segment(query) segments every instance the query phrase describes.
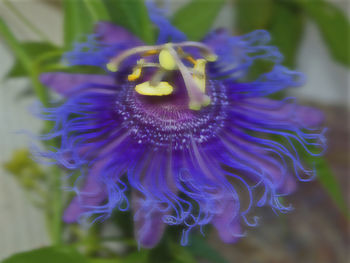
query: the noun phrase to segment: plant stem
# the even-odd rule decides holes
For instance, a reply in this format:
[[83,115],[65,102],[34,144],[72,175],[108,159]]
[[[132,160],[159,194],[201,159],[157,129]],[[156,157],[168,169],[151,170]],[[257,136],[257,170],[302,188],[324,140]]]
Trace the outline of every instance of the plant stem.
[[[40,73],[37,65],[30,57],[22,47],[20,43],[12,33],[7,26],[4,21],[0,17],[0,35],[4,38],[8,45],[12,50],[14,54],[20,61],[26,70],[31,81],[36,95],[44,107],[49,107],[49,97],[46,88],[40,83],[39,78]],[[52,171],[53,171],[52,181],[50,185],[53,193],[51,203],[52,201],[52,213],[49,218],[51,221],[49,225],[51,230],[52,238],[54,245],[60,245],[62,242],[62,215],[63,211],[62,190],[60,172],[57,167],[54,167]],[[45,123],[45,128],[51,128],[52,124],[48,122]],[[52,142],[52,146],[54,146],[55,142]]]
[[14,54],[20,61],[26,70],[30,79],[31,80],[36,94],[39,99],[44,106],[48,106],[48,95],[46,89],[40,82],[38,77],[39,73],[30,57],[22,47],[18,40],[15,37],[9,29],[3,20],[0,17],[0,34],[4,38],[8,45],[12,50]]
[[62,186],[60,172],[59,170],[56,166],[52,168],[53,179],[52,182],[53,195],[52,193],[52,210],[53,214],[52,223],[52,240],[54,244],[54,245],[58,245],[62,244],[63,240],[62,241],[63,226],[62,219],[63,209],[63,205]]

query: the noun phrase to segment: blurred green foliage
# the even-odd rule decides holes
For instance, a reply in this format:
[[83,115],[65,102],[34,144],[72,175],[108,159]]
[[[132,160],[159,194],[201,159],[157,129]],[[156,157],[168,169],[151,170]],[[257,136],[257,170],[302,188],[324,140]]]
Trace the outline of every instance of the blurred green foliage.
[[[21,47],[28,56],[32,61],[42,61],[41,68],[45,65],[42,64],[50,64],[57,61],[53,60],[51,55],[48,59],[44,59],[43,55],[48,56],[48,54],[52,54],[57,58],[62,55],[62,51],[56,46],[51,43],[47,42],[22,42]],[[16,58],[15,64],[13,66],[6,76],[7,78],[24,77],[28,74],[26,69],[23,65],[20,58]]]
[[306,15],[312,19],[316,23],[320,30],[322,34],[326,44],[332,55],[335,60],[342,63],[347,66],[350,66],[350,47],[349,43],[350,33],[350,23],[345,11],[339,8],[333,4],[324,0],[297,0]]
[[[212,26],[214,21],[225,4],[225,0],[215,0],[211,1],[203,0],[194,0],[189,3],[181,8],[173,15],[172,20],[172,24],[185,33],[188,38],[195,41],[199,41],[205,36]],[[199,15],[193,15],[195,14],[201,14]]]
[[150,44],[154,43],[155,39],[155,33],[149,17],[147,11],[146,7],[143,0],[117,0],[119,1],[111,0],[102,0],[105,4],[109,12],[110,17],[110,21],[125,28],[129,30],[141,38],[145,42]]
[[1,263],[49,263],[47,262],[54,263],[89,263],[88,259],[81,254],[75,249],[73,247],[65,246],[60,247],[49,247],[33,250],[28,252],[20,253],[6,259]]
[[[72,226],[63,228],[61,220],[63,205],[68,195],[60,187],[61,175],[58,170],[48,172],[32,160],[28,150],[19,150],[13,154],[12,160],[4,164],[5,169],[15,176],[21,186],[28,191],[42,194],[41,199],[51,203],[47,213],[54,246],[15,255],[1,262],[4,263],[58,262],[72,263],[109,263],[113,262],[148,263],[162,262],[179,263],[193,263],[202,258],[214,263],[227,263],[225,259],[206,243],[206,239],[196,234],[191,238],[189,247],[179,246],[179,237],[168,233],[158,247],[152,250],[138,250],[132,231],[132,217],[130,213],[119,213],[110,220],[124,230],[123,238],[116,237],[109,240],[126,246],[126,252],[119,254],[112,251],[107,258],[98,258],[99,254],[96,249],[106,250],[100,228],[93,228],[85,234]],[[310,20],[317,25],[330,52],[334,59],[346,66],[350,66],[349,43],[350,23],[344,11],[332,3],[323,0],[191,0],[172,15],[170,20],[192,40],[201,40],[210,29],[223,8],[231,8],[235,15],[235,30],[238,35],[258,29],[266,29],[271,33],[272,44],[278,46],[285,57],[284,64],[292,68],[296,66],[299,47],[305,32],[306,21]],[[28,22],[21,12],[14,7],[8,0],[4,0],[17,17],[30,27],[42,40],[34,42],[19,42],[4,21],[0,17],[0,34],[16,56],[16,62],[6,77],[29,77],[36,95],[44,106],[48,106],[50,99],[47,89],[40,84],[38,77],[43,72],[59,70],[73,72],[94,72],[96,68],[86,67],[72,67],[68,68],[60,63],[60,58],[64,51],[71,48],[74,42],[84,40],[86,34],[92,32],[95,23],[100,20],[109,21],[126,28],[150,45],[155,42],[157,32],[148,15],[146,6],[143,0],[62,0],[62,8],[64,15],[63,31],[64,35],[64,45],[59,47],[49,42],[45,36]],[[338,182],[331,172],[325,160],[321,158],[316,161],[306,158],[309,165],[317,169],[320,181],[343,212],[348,215],[347,207]],[[252,73],[253,77],[269,69],[271,65],[259,61]],[[70,232],[70,240],[63,241],[63,230]],[[46,185],[46,191],[42,191],[42,184]],[[84,255],[77,251],[85,251]],[[46,129],[51,127],[47,124]]]
[[350,24],[345,12],[334,4],[323,0],[236,0],[234,6],[236,17],[235,24],[235,28],[238,33],[246,33],[253,30],[260,29],[268,30],[271,34],[272,40],[272,44],[278,46],[285,58],[284,65],[291,67],[295,67],[296,60],[301,40],[303,36],[306,20],[311,20],[317,25],[333,58],[337,61],[347,66],[350,66],[349,59],[349,44]]
[[[38,163],[31,159],[31,155],[28,149],[19,149],[14,152],[11,160],[3,164],[4,169],[10,173],[15,176],[15,177],[23,188],[30,191],[34,191],[34,193],[38,194],[42,193],[41,185],[46,178],[46,173]],[[45,194],[42,198],[46,198]]]
[[87,34],[93,30],[94,18],[89,14],[89,10],[84,1],[63,0],[64,22],[64,41],[66,49],[70,49],[73,43],[80,40]]

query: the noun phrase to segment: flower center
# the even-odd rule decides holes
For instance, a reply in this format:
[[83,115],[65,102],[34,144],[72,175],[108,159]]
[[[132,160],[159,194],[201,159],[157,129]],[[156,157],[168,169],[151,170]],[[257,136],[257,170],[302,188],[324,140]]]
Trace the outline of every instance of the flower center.
[[[188,96],[186,99],[186,93],[180,87],[168,96],[145,96],[132,89],[132,83],[126,83],[118,93],[120,97],[116,98],[116,107],[118,115],[122,117],[123,124],[139,144],[150,144],[157,147],[176,149],[183,149],[190,145],[193,140],[199,143],[204,143],[216,137],[218,133],[224,126],[227,112],[226,108],[228,104],[224,85],[217,81],[208,80],[207,87],[207,93],[211,100],[211,104],[203,108],[199,111],[195,111],[188,108]],[[185,84],[172,82],[173,85],[180,86]]]
[[[211,100],[206,91],[207,82],[206,75],[206,66],[207,62],[212,62],[216,61],[217,57],[208,46],[198,42],[188,42],[178,43],[169,43],[161,45],[151,46],[139,46],[135,48],[127,50],[112,59],[107,65],[107,69],[114,72],[118,71],[125,60],[131,56],[137,55],[141,57],[137,61],[133,67],[133,71],[128,77],[128,82],[135,82],[143,79],[142,83],[135,84],[135,91],[142,96],[168,96],[174,93],[176,88],[166,80],[175,72],[179,72],[184,82],[188,98],[188,103],[187,107],[192,110],[198,111],[203,107],[210,105]],[[150,79],[144,82],[143,73],[146,68],[155,68]]]

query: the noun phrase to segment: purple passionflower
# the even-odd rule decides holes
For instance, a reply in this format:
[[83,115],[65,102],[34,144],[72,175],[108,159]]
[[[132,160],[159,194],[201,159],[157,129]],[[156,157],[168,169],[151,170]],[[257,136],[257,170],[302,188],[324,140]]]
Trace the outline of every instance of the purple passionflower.
[[[60,138],[61,144],[57,150],[44,154],[66,169],[82,173],[73,189],[77,194],[64,213],[64,221],[68,223],[79,222],[82,218],[105,219],[116,209],[123,211],[129,209],[129,197],[134,216],[136,238],[142,247],[153,247],[158,243],[166,225],[180,225],[184,228],[182,243],[186,243],[188,233],[192,228],[212,224],[224,242],[233,242],[243,235],[241,224],[256,225],[256,219],[249,220],[248,214],[253,207],[269,205],[276,211],[285,212],[291,208],[280,203],[280,197],[289,194],[295,189],[296,181],[310,180],[315,172],[305,168],[298,153],[296,143],[309,154],[316,156],[309,148],[324,149],[324,130],[318,128],[324,117],[318,110],[296,104],[295,98],[286,98],[280,101],[272,100],[266,96],[286,88],[300,86],[304,80],[303,74],[288,69],[281,65],[282,57],[277,48],[268,45],[270,38],[266,31],[260,30],[241,36],[231,36],[226,30],[217,30],[210,33],[200,42],[188,41],[185,36],[158,13],[150,13],[151,20],[159,27],[159,37],[156,45],[147,45],[124,29],[107,22],[98,22],[95,33],[86,42],[78,44],[63,58],[71,65],[89,65],[99,67],[105,71],[103,75],[56,73],[46,73],[41,76],[42,83],[64,96],[67,100],[60,106],[44,110],[43,118],[57,123],[52,131],[45,139]],[[262,75],[254,81],[244,81],[250,68],[258,58],[268,60],[275,64],[271,71]],[[132,196],[125,196],[129,185]]]

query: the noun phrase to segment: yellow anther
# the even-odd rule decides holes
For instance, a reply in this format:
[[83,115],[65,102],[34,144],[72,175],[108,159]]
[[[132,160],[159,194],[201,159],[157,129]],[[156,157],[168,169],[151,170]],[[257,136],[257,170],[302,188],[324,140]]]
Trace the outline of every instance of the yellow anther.
[[213,54],[209,54],[205,56],[205,59],[210,62],[214,62],[217,61],[218,57],[217,55]]
[[166,69],[167,70],[175,70],[177,67],[176,62],[172,54],[165,48],[166,49],[162,49],[159,54],[159,62],[162,68]]
[[201,101],[195,100],[190,100],[189,105],[189,109],[197,111],[201,109],[202,107],[206,107],[210,105],[211,101],[210,97],[208,95],[204,95],[204,96]]
[[197,111],[201,109],[201,104],[197,102],[193,101],[190,101],[189,104],[189,109]]
[[204,102],[203,100],[202,106],[205,107],[210,105],[211,101],[210,97],[207,95],[205,95]]
[[191,56],[186,56],[185,59],[191,63],[195,65],[196,64],[196,60]]
[[106,66],[109,71],[113,72],[117,72],[118,68],[117,67],[114,63],[108,63]]
[[167,82],[160,82],[159,84],[151,86],[149,81],[148,81],[135,86],[137,87],[135,87],[136,92],[142,95],[151,96],[163,96],[170,95],[173,91],[173,87]]
[[159,53],[159,50],[151,50],[149,51],[148,51],[142,54],[142,56],[151,56]]
[[193,68],[194,71],[193,78],[199,89],[204,93],[205,93],[206,87],[206,80],[205,69],[207,61],[204,59],[199,59],[195,61],[195,64]]
[[132,74],[128,75],[128,81],[135,81],[140,78],[142,71],[141,67],[135,67],[133,70]]

